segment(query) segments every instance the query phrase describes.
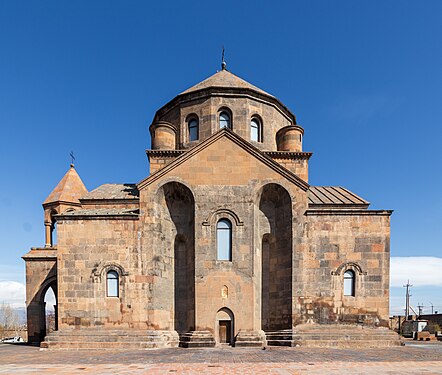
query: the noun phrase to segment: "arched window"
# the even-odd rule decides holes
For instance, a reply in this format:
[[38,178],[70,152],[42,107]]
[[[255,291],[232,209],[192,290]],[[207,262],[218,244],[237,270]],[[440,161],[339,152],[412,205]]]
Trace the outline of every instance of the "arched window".
[[220,219],[217,224],[217,260],[223,260],[232,261],[232,225],[230,221],[226,219]]
[[224,111],[220,113],[219,117],[220,129],[224,128],[228,128],[231,129],[231,119],[229,113],[225,111]]
[[199,128],[198,119],[196,118],[191,118],[188,122],[188,127],[189,141],[193,141],[198,140],[199,136]]
[[117,272],[113,270],[107,272],[107,297],[118,297],[119,295],[119,276]]
[[351,270],[347,270],[344,274],[344,296],[355,296],[355,273]]
[[252,118],[251,121],[250,126],[251,136],[251,140],[257,142],[262,142],[262,128],[260,120],[257,118]]
[[55,247],[58,242],[57,226],[57,222],[55,218],[55,215],[59,214],[56,212],[58,211],[52,210],[50,216],[51,223],[50,230],[50,245]]

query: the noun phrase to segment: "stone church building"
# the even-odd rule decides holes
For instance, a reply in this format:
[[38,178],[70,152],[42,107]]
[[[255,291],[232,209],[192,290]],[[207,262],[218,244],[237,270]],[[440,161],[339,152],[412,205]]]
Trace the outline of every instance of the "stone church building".
[[[387,330],[389,309],[390,210],[369,210],[369,202],[343,187],[308,185],[308,162],[313,153],[302,151],[304,129],[297,122],[295,115],[275,97],[232,74],[223,63],[222,70],[178,95],[158,110],[150,126],[151,148],[146,152],[150,165],[150,175],[138,183],[104,184],[89,192],[86,188],[73,165],[43,204],[47,243],[41,248],[33,248],[22,258],[26,261],[27,307],[29,340],[49,348],[143,348],[184,346],[339,345],[340,341],[350,339],[359,345],[370,340],[379,346],[397,344],[397,337]],[[57,330],[46,337],[44,295],[50,286],[55,291]]]

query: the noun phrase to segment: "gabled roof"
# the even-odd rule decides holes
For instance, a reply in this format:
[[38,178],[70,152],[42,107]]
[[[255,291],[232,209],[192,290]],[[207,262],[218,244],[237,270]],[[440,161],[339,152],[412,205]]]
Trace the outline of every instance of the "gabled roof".
[[231,130],[227,128],[223,128],[218,131],[194,147],[190,149],[162,168],[138,183],[137,187],[139,190],[160,178],[166,174],[218,140],[224,137],[229,139],[251,155],[272,169],[303,190],[307,191],[309,187],[309,184],[289,170],[266,155],[257,148],[253,146]]
[[76,171],[72,163],[70,168],[55,188],[46,199],[43,203],[44,206],[51,203],[62,202],[80,204],[79,199],[83,196],[88,193],[86,188],[80,177]]
[[368,208],[370,203],[347,189],[343,187],[323,186],[310,186],[308,194],[309,204],[310,207],[329,207],[333,206],[337,208],[344,207],[364,208]]
[[139,198],[139,193],[137,189],[135,184],[125,183],[127,184],[104,184],[100,186],[83,196],[80,200],[119,200],[123,199],[136,200]]
[[268,93],[240,78],[232,73],[224,69],[219,71],[208,78],[181,93],[181,94],[185,94],[196,91],[212,87],[237,88],[250,89],[265,95],[272,96]]

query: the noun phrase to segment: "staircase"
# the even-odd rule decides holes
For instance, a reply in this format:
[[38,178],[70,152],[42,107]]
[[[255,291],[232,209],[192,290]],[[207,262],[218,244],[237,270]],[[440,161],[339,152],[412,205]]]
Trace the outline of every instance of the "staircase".
[[179,346],[184,348],[213,347],[215,346],[215,341],[213,336],[210,331],[193,331],[185,333],[179,335]]
[[265,333],[262,331],[251,331],[241,330],[237,335],[235,341],[235,347],[259,347],[266,346],[266,340]]
[[266,332],[267,346],[286,346],[293,347],[301,345],[301,336],[297,334],[297,332],[293,330],[278,330],[280,331]]
[[387,328],[379,327],[371,327],[350,325],[338,324],[323,325],[319,324],[306,324],[297,326],[292,330],[284,330],[272,332],[266,332],[267,342],[269,346],[288,346],[293,347],[297,346],[310,347],[345,348],[377,348],[397,346],[401,345],[401,341],[399,335]]
[[122,350],[145,349],[162,348],[177,347],[179,342],[178,334],[173,331],[135,330],[126,330],[90,329],[76,330],[71,330],[55,331],[45,337],[45,341],[41,343],[40,347],[47,349],[72,349],[76,350],[87,349],[115,349]]

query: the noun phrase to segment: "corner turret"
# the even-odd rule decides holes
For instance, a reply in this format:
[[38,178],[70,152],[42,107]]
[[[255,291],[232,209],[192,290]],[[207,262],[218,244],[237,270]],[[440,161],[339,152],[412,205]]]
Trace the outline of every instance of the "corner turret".
[[54,243],[53,232],[55,228],[55,220],[54,216],[68,210],[74,210],[81,206],[79,199],[88,192],[80,177],[75,169],[74,164],[70,164],[70,168],[61,180],[43,203],[44,213],[45,235],[45,247],[53,247]]

